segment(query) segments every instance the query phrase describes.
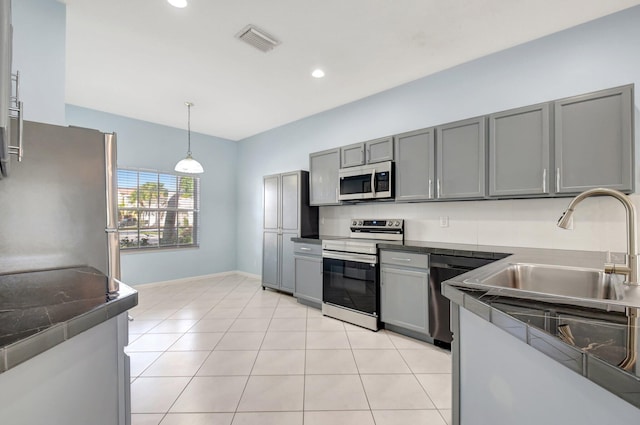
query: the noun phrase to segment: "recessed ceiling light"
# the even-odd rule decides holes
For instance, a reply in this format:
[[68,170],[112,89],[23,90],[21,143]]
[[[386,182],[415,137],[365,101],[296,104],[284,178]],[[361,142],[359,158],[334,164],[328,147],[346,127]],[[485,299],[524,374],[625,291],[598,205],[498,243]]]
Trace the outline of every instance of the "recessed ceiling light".
[[321,69],[315,69],[312,73],[311,75],[315,78],[322,78],[325,76],[325,72]]
[[177,8],[185,8],[187,5],[187,0],[167,0],[171,5]]

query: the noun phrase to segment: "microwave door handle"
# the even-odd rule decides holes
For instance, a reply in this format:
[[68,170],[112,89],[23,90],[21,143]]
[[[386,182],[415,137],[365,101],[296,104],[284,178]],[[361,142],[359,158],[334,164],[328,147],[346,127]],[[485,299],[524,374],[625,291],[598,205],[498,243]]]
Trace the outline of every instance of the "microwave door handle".
[[375,182],[376,176],[376,172],[374,169],[371,174],[371,189],[372,195],[376,196]]

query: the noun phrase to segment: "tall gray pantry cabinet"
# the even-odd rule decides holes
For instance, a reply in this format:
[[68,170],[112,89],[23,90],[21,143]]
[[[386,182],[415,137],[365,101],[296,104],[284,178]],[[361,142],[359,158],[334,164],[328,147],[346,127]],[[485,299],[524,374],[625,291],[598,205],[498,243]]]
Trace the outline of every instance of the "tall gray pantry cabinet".
[[294,292],[295,274],[294,251],[291,238],[313,236],[318,235],[318,208],[309,206],[309,172],[300,170],[292,172],[270,175],[263,177],[263,245],[262,284],[263,288],[267,287],[290,293]]

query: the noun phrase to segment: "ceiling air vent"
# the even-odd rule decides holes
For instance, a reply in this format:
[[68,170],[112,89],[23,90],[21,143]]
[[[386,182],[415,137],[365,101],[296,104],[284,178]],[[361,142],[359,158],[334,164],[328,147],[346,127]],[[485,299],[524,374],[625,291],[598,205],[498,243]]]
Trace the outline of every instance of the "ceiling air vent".
[[252,25],[248,25],[239,32],[236,37],[254,47],[264,52],[267,52],[271,50],[275,47],[280,44],[280,42],[265,32]]

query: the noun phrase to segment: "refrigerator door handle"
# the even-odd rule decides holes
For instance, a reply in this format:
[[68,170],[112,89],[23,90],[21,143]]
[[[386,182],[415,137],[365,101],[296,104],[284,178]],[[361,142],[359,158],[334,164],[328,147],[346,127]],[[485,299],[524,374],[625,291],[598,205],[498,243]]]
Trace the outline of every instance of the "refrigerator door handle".
[[106,202],[107,212],[106,217],[107,249],[108,253],[107,264],[108,269],[107,273],[109,278],[108,292],[110,296],[116,295],[119,290],[120,268],[119,237],[117,221],[118,214],[117,203],[117,182],[116,133],[104,135],[105,151],[105,158]]

